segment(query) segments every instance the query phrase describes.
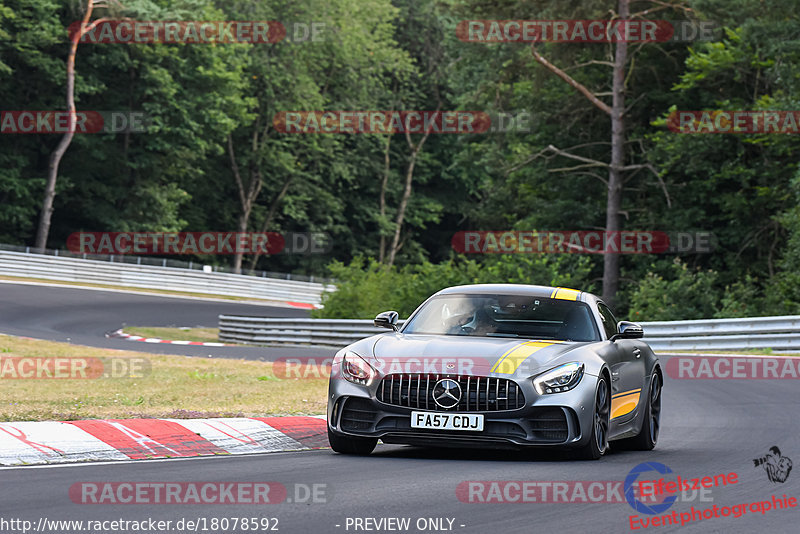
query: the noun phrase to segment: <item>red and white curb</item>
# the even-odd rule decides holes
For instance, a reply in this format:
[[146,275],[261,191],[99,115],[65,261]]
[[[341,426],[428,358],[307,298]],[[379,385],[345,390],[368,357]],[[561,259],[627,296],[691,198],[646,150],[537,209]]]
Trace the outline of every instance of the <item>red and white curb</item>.
[[272,417],[199,419],[120,419],[59,422],[24,422],[0,423],[0,465],[11,466],[99,461],[194,457],[216,455],[232,455],[328,448],[326,416]]
[[285,301],[285,304],[293,307],[312,310],[322,307],[320,305],[316,305],[308,303],[297,302],[291,301]]
[[165,340],[158,338],[150,338],[124,333],[122,329],[120,329],[113,332],[107,333],[104,337],[111,338],[119,338],[128,340],[148,343],[165,344],[181,345],[202,346],[219,347],[232,346],[224,343],[212,342],[182,341],[183,340]]

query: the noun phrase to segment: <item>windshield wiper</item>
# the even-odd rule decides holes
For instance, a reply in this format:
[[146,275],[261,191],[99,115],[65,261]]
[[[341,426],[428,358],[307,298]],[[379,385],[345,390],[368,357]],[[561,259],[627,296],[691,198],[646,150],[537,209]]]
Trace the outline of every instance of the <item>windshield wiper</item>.
[[510,333],[500,333],[495,332],[491,333],[487,333],[486,336],[489,337],[510,337],[515,338],[522,337],[518,334]]

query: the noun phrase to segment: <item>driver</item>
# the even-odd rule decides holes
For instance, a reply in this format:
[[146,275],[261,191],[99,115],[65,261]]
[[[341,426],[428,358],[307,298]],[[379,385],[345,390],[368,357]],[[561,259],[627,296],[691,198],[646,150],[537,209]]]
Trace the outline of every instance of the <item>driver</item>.
[[463,333],[463,329],[474,320],[475,310],[470,299],[449,300],[443,304],[441,313],[442,315],[442,324],[449,334],[454,334]]

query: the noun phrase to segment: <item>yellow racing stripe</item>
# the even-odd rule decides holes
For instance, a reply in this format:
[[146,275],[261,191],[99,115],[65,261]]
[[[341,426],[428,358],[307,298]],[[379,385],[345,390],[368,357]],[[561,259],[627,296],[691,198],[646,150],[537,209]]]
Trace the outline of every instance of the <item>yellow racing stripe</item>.
[[637,407],[641,393],[641,389],[635,389],[612,396],[610,418],[613,419],[630,413]]
[[550,298],[565,300],[576,301],[581,292],[582,291],[566,288],[562,288],[560,287],[555,289]]
[[555,341],[529,341],[516,346],[505,353],[496,363],[492,368],[490,372],[505,374],[513,374],[528,357],[540,350],[561,342]]

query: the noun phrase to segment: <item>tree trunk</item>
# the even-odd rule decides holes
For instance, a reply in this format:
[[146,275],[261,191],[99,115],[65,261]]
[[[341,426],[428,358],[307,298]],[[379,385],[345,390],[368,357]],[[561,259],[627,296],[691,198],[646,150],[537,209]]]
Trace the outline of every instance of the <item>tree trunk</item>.
[[[243,210],[239,217],[238,222],[237,232],[242,233],[247,231],[248,224],[251,210],[251,206],[249,206]],[[243,253],[239,251],[237,245],[237,251],[236,249],[233,269],[235,273],[240,274],[243,260]]]
[[[424,134],[418,143],[415,146],[408,131],[405,132],[407,143],[411,151],[407,168],[403,196],[400,203],[396,217],[394,235],[390,246],[387,266],[391,267],[394,263],[397,253],[402,245],[400,238],[406,210],[412,191],[413,175],[417,158],[422,148],[430,135],[432,128],[429,128]],[[434,119],[438,118],[438,114],[441,108],[442,104],[440,100],[434,113]]]
[[[613,75],[613,99],[611,113],[611,158],[608,183],[606,217],[606,233],[618,241],[621,228],[620,214],[622,201],[623,171],[625,155],[625,126],[624,122],[625,100],[625,71],[628,55],[628,44],[624,39],[616,43],[615,60]],[[602,298],[608,305],[613,306],[619,286],[620,268],[620,253],[606,252],[604,256],[604,264]],[[629,18],[629,0],[619,0],[619,16],[622,21]]]
[[[559,149],[552,145],[532,158],[533,159],[548,151],[589,164],[608,167],[609,177],[607,185],[606,232],[619,232],[622,226],[620,221],[622,198],[623,176],[625,168],[625,71],[628,58],[628,44],[624,39],[616,43],[613,67],[612,106],[607,105],[588,89],[564,71],[558,68],[537,52],[534,42],[531,47],[532,55],[537,61],[578,91],[597,107],[609,115],[611,119],[611,162],[607,163],[578,156]],[[602,295],[607,304],[613,305],[619,288],[620,268],[620,253],[604,253],[604,262]],[[627,21],[630,17],[629,0],[618,0],[618,20]],[[619,234],[607,234],[615,240],[619,240]]]
[[400,203],[398,207],[398,211],[395,222],[395,229],[391,245],[390,244],[389,254],[387,262],[387,266],[391,267],[395,261],[396,255],[399,250],[400,236],[405,213],[412,190],[413,174],[417,156],[422,143],[412,150],[409,163],[407,167],[404,190]]
[[[379,209],[380,219],[382,223],[386,208],[386,193],[390,171],[390,153],[391,133],[387,137],[384,161],[385,165],[384,170],[384,174],[382,179],[379,197]],[[379,262],[384,263],[386,248],[386,237],[383,233],[381,228],[379,228],[380,233],[379,256]]]
[[[281,190],[272,203],[260,230],[261,234],[266,233],[274,218],[278,208],[282,200],[287,193],[291,184],[294,180],[294,176],[290,176],[284,184]],[[250,264],[250,270],[254,270],[261,254],[260,250],[256,250]]]
[[76,108],[74,100],[75,70],[75,63],[78,44],[84,34],[86,26],[91,18],[93,7],[93,0],[87,0],[87,9],[80,28],[73,37],[67,61],[67,107],[69,128],[50,157],[48,168],[48,174],[35,244],[37,250],[44,251],[47,243],[53,210],[53,205],[56,192],[56,185],[59,165],[62,158],[72,141],[76,124]]
[[389,268],[393,265],[401,245],[400,240],[402,225],[404,221],[405,214],[412,191],[413,177],[416,161],[419,154],[430,133],[429,129],[416,146],[411,141],[410,135],[406,133],[407,140],[411,151],[409,158],[409,162],[407,166],[404,189],[403,195],[401,199],[395,221],[395,228],[394,233],[388,254],[388,259],[386,263]]
[[[228,135],[228,151],[231,165],[231,169],[237,186],[242,212],[239,218],[237,231],[242,233],[247,231],[250,215],[254,204],[262,187],[263,183],[261,174],[252,161],[250,164],[250,177],[247,186],[243,182],[236,159],[232,137],[232,133]],[[237,249],[235,253],[233,269],[234,273],[240,274],[243,260],[243,253]],[[253,135],[253,153],[255,156],[258,140],[258,132],[256,128]]]

